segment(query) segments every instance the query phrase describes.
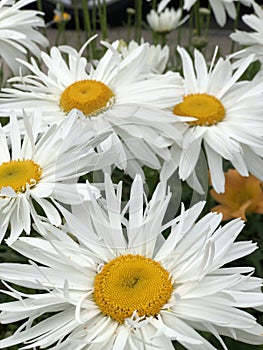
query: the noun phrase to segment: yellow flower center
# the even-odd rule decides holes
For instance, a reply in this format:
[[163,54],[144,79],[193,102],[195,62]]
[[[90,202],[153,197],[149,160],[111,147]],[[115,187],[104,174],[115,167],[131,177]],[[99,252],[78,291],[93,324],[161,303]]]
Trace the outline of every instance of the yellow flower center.
[[55,23],[59,23],[65,21],[69,21],[71,19],[71,15],[69,13],[63,12],[64,13],[60,12],[58,12],[54,15],[53,20]]
[[13,188],[14,191],[18,193],[26,191],[26,183],[31,187],[35,185],[39,180],[41,176],[42,172],[41,167],[37,164],[31,160],[13,160],[11,161],[2,163],[0,166],[0,188],[9,186]]
[[101,310],[103,314],[111,317],[120,323],[124,322],[125,318],[130,318],[135,310],[139,316],[156,316],[165,303],[169,300],[173,289],[169,272],[164,269],[159,263],[149,258],[138,255],[133,255],[129,254],[120,256],[112,260],[104,266],[101,272],[95,277],[94,288],[94,299],[96,303]]
[[189,122],[188,123],[192,125],[209,126],[216,124],[224,119],[225,115],[225,109],[221,102],[214,96],[203,93],[199,93],[195,94],[192,94],[184,96],[183,101],[175,106],[173,110],[173,113],[180,116],[189,116],[197,118],[197,120]]
[[112,90],[102,82],[93,80],[82,80],[74,83],[67,87],[63,92],[60,98],[60,106],[63,111],[67,113],[75,108],[83,112],[87,116],[95,115],[108,108],[110,105],[114,96],[114,94]]

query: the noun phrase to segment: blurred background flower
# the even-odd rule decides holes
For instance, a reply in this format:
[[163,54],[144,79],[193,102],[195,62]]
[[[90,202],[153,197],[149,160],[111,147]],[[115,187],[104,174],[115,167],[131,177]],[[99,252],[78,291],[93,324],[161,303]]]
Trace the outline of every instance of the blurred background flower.
[[54,24],[66,23],[71,20],[71,15],[69,13],[61,11],[62,10],[56,9],[54,11],[54,15],[53,19],[46,24],[46,27],[49,27]]
[[180,7],[177,11],[173,8],[169,9],[170,8],[166,8],[163,12],[159,13],[154,10],[151,10],[147,17],[146,16],[149,25],[153,31],[157,33],[161,33],[165,34],[168,33],[177,28],[185,22],[189,17],[190,16],[187,16],[182,19],[181,20],[182,14],[182,10]]
[[236,218],[240,217],[244,220],[246,220],[246,215],[253,213],[258,213],[263,214],[263,199],[262,182],[254,176],[250,174],[248,177],[244,177],[239,174],[235,169],[229,169],[225,174],[225,192],[220,194],[213,189],[210,191],[212,197],[220,204],[212,208],[212,212],[219,212],[223,214],[223,220],[228,220],[232,218]]

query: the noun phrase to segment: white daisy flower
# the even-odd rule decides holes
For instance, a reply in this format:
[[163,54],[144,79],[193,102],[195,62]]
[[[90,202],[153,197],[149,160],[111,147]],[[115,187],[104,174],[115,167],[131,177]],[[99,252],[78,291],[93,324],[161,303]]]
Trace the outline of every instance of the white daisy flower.
[[[86,185],[75,183],[79,176],[99,168],[100,169],[112,159],[110,154],[96,154],[89,144],[93,143],[93,133],[83,135],[81,124],[77,119],[77,113],[63,122],[60,127],[53,126],[39,138],[37,117],[30,121],[24,117],[26,133],[22,138],[15,116],[10,117],[10,139],[0,126],[0,207],[0,243],[10,226],[10,236],[7,240],[8,244],[12,244],[24,230],[26,234],[30,234],[31,228],[31,219],[39,226],[40,218],[37,213],[36,204],[41,207],[49,221],[55,225],[61,225],[61,218],[58,211],[49,199],[67,204],[76,204],[89,199],[89,194],[86,189]],[[34,127],[29,126],[31,121]],[[11,145],[11,151],[9,147],[9,141]]]
[[[88,41],[79,53],[70,46],[52,47],[50,55],[42,52],[42,58],[47,68],[47,75],[40,69],[34,59],[29,63],[21,61],[33,74],[25,77],[18,77],[10,79],[10,83],[15,83],[13,88],[3,88],[0,103],[0,112],[2,116],[13,108],[18,114],[22,107],[27,111],[38,109],[38,114],[42,113],[42,126],[60,123],[74,107],[80,110],[87,118],[87,127],[98,133],[111,130],[113,135],[100,146],[104,149],[115,148],[119,158],[117,166],[127,171],[132,176],[139,172],[142,174],[141,165],[147,165],[153,168],[160,168],[159,157],[167,159],[169,153],[166,148],[169,143],[168,139],[171,135],[172,117],[168,112],[167,116],[160,113],[160,108],[167,108],[175,98],[179,103],[182,99],[182,80],[179,74],[175,73],[159,74],[152,74],[148,61],[148,44],[142,44],[125,58],[117,51],[118,41],[112,45],[104,43],[109,49],[94,67],[81,55]],[[67,55],[68,65],[62,56],[62,52]],[[180,143],[181,132],[177,132],[178,143]]]
[[224,185],[225,181],[222,163],[223,158],[230,161],[235,169],[243,176],[247,176],[251,173],[263,181],[263,136],[263,126],[262,115],[263,101],[262,97],[263,89],[263,80],[245,81],[237,82],[251,62],[254,57],[248,57],[235,72],[229,60],[220,58],[214,66],[214,59],[208,71],[204,56],[198,51],[194,51],[194,63],[185,49],[177,48],[183,64],[185,95],[182,103],[176,104],[173,109],[174,114],[179,115],[196,117],[195,121],[188,122],[188,127],[184,135],[183,152],[178,158],[177,147],[171,151],[174,162],[166,162],[163,169],[166,179],[179,165],[179,177],[184,180],[193,175],[196,170],[196,166],[203,144],[211,176],[212,184],[217,193],[224,192]]
[[253,6],[254,8],[255,14],[247,15],[242,16],[242,21],[254,31],[250,32],[242,31],[238,30],[230,35],[231,39],[241,45],[247,46],[245,49],[234,54],[233,57],[238,58],[244,58],[248,56],[248,55],[252,53],[255,55],[253,60],[259,60],[263,65],[263,9],[257,3],[253,2]]
[[166,8],[164,11],[159,13],[152,9],[146,17],[148,23],[152,30],[156,32],[157,33],[164,34],[168,33],[182,25],[189,17],[190,16],[187,16],[182,19],[181,20],[182,14],[182,10],[180,7],[177,11],[173,8],[169,9],[170,8]]
[[[160,183],[157,187],[151,201],[144,206],[143,182],[137,176],[132,186],[128,208],[129,220],[125,219],[124,214],[121,210],[121,184],[115,190],[110,180],[106,178],[106,205],[104,209],[94,200],[80,209],[77,217],[66,211],[67,227],[59,229],[49,225],[48,239],[28,237],[20,238],[12,247],[31,260],[31,264],[12,264],[4,263],[0,265],[0,276],[3,280],[22,286],[39,290],[38,294],[25,294],[11,289],[5,292],[18,300],[0,304],[1,313],[0,319],[3,324],[27,319],[14,334],[0,341],[0,349],[24,342],[26,349],[41,348],[71,350],[105,349],[112,350],[150,350],[156,348],[173,350],[172,340],[178,341],[187,349],[217,350],[197,331],[209,331],[225,346],[220,334],[251,344],[262,344],[262,328],[250,314],[238,308],[261,308],[263,303],[263,297],[260,291],[261,280],[251,276],[252,268],[223,266],[254,251],[257,246],[250,242],[234,242],[244,224],[239,218],[220,228],[221,214],[210,213],[196,222],[205,203],[199,203],[187,211],[182,210],[181,215],[164,226],[162,222],[170,196],[166,191],[166,183]],[[166,228],[171,228],[170,236],[165,240],[161,233]],[[38,317],[46,313],[50,315],[45,319],[38,322]],[[68,236],[68,232],[76,236],[77,241]],[[92,214],[87,216],[86,209]]]
[[[209,3],[211,7],[213,13],[215,17],[215,19],[219,26],[223,27],[226,23],[227,18],[227,14],[230,18],[235,19],[237,15],[235,4],[238,1],[240,1],[243,5],[247,6],[251,6],[253,0],[213,0],[209,0]],[[197,0],[184,0],[184,9],[188,11],[190,10],[192,6],[196,3]]]
[[[166,69],[169,58],[169,49],[168,45],[163,46],[162,48],[160,44],[156,45],[152,45],[148,44],[148,58],[147,62],[152,69],[154,73],[163,73]],[[133,40],[131,41],[130,41],[128,45],[124,44],[119,46],[119,49],[123,56],[124,57],[126,57],[132,52],[140,46],[138,43]],[[142,39],[142,43],[144,42]]]
[[44,47],[48,46],[48,40],[42,35],[38,29],[45,26],[44,20],[38,16],[42,13],[38,12],[39,11],[22,9],[25,6],[33,2],[35,0],[21,0],[17,1],[9,0],[0,0],[0,55],[14,73],[18,73],[18,70],[20,63],[16,61],[16,58],[26,59],[27,53],[29,52],[38,57],[40,56],[40,50],[38,44]]

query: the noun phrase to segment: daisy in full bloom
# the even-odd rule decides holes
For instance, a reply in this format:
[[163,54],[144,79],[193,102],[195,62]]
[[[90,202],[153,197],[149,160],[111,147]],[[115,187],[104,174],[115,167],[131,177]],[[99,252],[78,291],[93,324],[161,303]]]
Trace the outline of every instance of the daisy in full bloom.
[[[141,164],[147,165],[153,168],[160,168],[159,156],[166,159],[169,155],[166,148],[169,143],[168,139],[171,135],[172,115],[160,116],[160,108],[167,108],[175,98],[180,103],[183,91],[181,78],[178,73],[154,74],[148,62],[150,45],[146,43],[141,45],[124,58],[118,50],[119,41],[112,44],[104,43],[108,48],[105,54],[94,66],[81,56],[88,42],[84,46],[79,52],[69,46],[53,47],[49,55],[43,52],[42,59],[47,68],[47,75],[40,69],[33,58],[30,63],[21,61],[33,74],[23,77],[16,77],[9,80],[15,86],[11,88],[3,88],[0,101],[0,114],[4,115],[11,110],[21,113],[22,108],[27,111],[33,110],[37,107],[38,113],[42,115],[42,127],[52,124],[59,124],[73,108],[77,108],[86,116],[87,128],[91,129],[98,133],[105,131],[112,131],[112,135],[100,146],[104,149],[115,148],[119,156],[118,166],[130,172],[132,176],[141,171]],[[62,57],[62,53],[67,54],[67,61]],[[180,132],[178,132],[178,143],[180,143]]]
[[189,17],[190,16],[187,16],[182,19],[181,20],[182,14],[182,10],[180,7],[177,11],[173,8],[169,9],[170,8],[166,8],[165,10],[159,13],[152,9],[147,16],[147,21],[152,30],[158,33],[162,34],[166,34],[177,28],[185,22]]
[[196,167],[203,145],[214,189],[217,193],[224,192],[224,175],[222,163],[223,159],[227,159],[242,176],[248,176],[250,172],[262,181],[263,177],[262,171],[263,167],[263,124],[262,115],[263,101],[262,97],[263,91],[263,80],[245,81],[237,82],[251,62],[254,57],[248,57],[235,72],[230,60],[221,58],[214,65],[214,58],[209,71],[204,57],[198,50],[194,51],[194,63],[184,48],[177,48],[182,60],[183,68],[185,93],[183,102],[173,106],[174,115],[191,116],[197,119],[187,123],[188,127],[184,135],[183,152],[179,158],[176,149],[173,156],[174,162],[165,163],[165,171],[170,173],[179,165],[179,174],[181,179],[186,179],[197,170]]
[[233,57],[238,58],[244,58],[248,56],[248,55],[252,53],[255,55],[253,60],[259,60],[263,65],[263,9],[257,3],[253,2],[253,6],[254,8],[255,14],[247,15],[243,15],[242,18],[243,22],[253,30],[253,32],[249,32],[237,30],[230,35],[231,39],[243,46],[247,46],[245,49],[234,54],[233,53]]
[[[18,300],[0,304],[0,322],[5,323],[26,320],[14,334],[0,341],[0,349],[24,342],[27,349],[44,348],[55,350],[83,350],[94,349],[117,350],[131,350],[174,349],[172,340],[178,341],[187,349],[217,350],[197,331],[209,331],[226,347],[220,334],[251,344],[262,344],[263,329],[249,313],[238,308],[251,308],[262,309],[263,297],[260,291],[261,279],[251,276],[252,269],[248,267],[223,267],[227,264],[254,251],[256,247],[252,242],[234,242],[243,226],[243,221],[237,219],[220,228],[221,214],[210,213],[197,221],[205,203],[199,203],[186,211],[182,210],[181,215],[164,226],[162,222],[170,196],[164,182],[158,185],[150,202],[144,205],[143,181],[136,177],[131,188],[130,200],[124,210],[128,209],[128,220],[121,210],[121,188],[120,183],[115,189],[107,176],[106,183],[106,201],[104,209],[94,199],[77,210],[77,215],[64,211],[67,224],[59,229],[47,224],[49,232],[46,239],[29,237],[21,238],[13,244],[13,248],[30,259],[31,264],[0,264],[0,278],[8,282],[38,290],[38,294],[24,294],[10,287],[6,292]],[[166,227],[172,230],[167,240],[160,234]],[[43,319],[44,313],[48,313],[47,318]]]
[[25,59],[28,52],[36,56],[40,57],[40,50],[38,45],[44,47],[48,46],[48,41],[40,32],[38,28],[44,27],[44,20],[39,16],[40,12],[33,10],[21,9],[25,6],[33,2],[35,0],[21,0],[17,1],[9,0],[0,0],[0,56],[14,73],[18,73],[18,70],[20,63],[16,61],[16,58]]
[[223,214],[223,220],[228,220],[234,218],[240,217],[244,220],[246,220],[246,214],[257,213],[263,214],[263,197],[262,182],[250,174],[248,177],[242,177],[237,171],[233,169],[229,169],[225,174],[226,183],[225,192],[220,194],[217,193],[212,189],[210,193],[213,198],[220,204],[210,210],[219,212]]
[[61,225],[61,218],[55,206],[49,199],[67,204],[76,204],[88,199],[89,195],[84,184],[77,184],[76,181],[80,175],[104,167],[106,162],[111,162],[109,154],[96,154],[88,143],[93,142],[93,133],[83,135],[82,131],[81,122],[77,120],[77,113],[67,119],[59,127],[53,126],[40,137],[38,132],[39,124],[36,117],[32,120],[25,116],[24,120],[25,124],[26,134],[22,136],[19,129],[17,120],[13,115],[10,119],[10,137],[0,128],[0,216],[0,243],[10,226],[10,236],[7,240],[8,244],[12,244],[24,230],[26,234],[30,234],[31,228],[31,217],[39,228],[40,218],[37,213],[36,204],[41,207],[49,221],[55,225]]

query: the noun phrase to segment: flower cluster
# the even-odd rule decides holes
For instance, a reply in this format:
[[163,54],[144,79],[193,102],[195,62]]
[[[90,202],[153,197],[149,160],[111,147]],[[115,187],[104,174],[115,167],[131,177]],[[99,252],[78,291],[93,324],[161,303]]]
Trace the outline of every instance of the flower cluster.
[[[102,40],[96,51],[97,35],[91,36],[80,49],[67,45],[55,45],[48,51],[39,51],[35,43],[45,46],[48,40],[35,28],[44,25],[40,12],[21,8],[32,1],[24,0],[12,3],[7,0],[0,0],[0,40],[6,44],[0,48],[1,57],[12,67],[19,67],[19,74],[10,77],[0,91],[0,245],[15,256],[23,258],[22,263],[3,260],[0,264],[0,276],[3,299],[0,304],[0,322],[4,325],[20,323],[15,332],[4,334],[0,341],[0,349],[8,349],[23,343],[23,349],[77,350],[131,350],[174,349],[176,341],[187,349],[215,350],[219,346],[227,350],[227,338],[253,345],[263,345],[263,328],[254,316],[263,310],[262,279],[253,276],[254,268],[246,266],[245,257],[258,249],[257,244],[242,236],[244,222],[254,213],[263,214],[263,124],[262,37],[262,9],[252,0],[243,0],[242,5],[251,6],[257,13],[243,16],[244,21],[259,33],[234,32],[231,36],[233,40],[248,47],[228,56],[220,56],[218,47],[214,48],[210,61],[198,48],[177,45],[174,56],[165,40],[168,34],[184,24],[191,14],[181,19],[184,11],[194,7],[198,15],[199,0],[185,1],[181,9],[168,8],[169,0],[156,2],[147,16],[154,43],[143,39],[131,42]],[[226,23],[226,13],[234,19],[236,15],[235,1],[211,0],[210,4],[220,27]],[[256,63],[257,69],[252,77],[247,76],[248,70]],[[25,57],[25,49],[37,57]],[[190,201],[184,194],[184,189],[193,196]],[[213,199],[220,203],[210,209]],[[99,3],[97,9],[101,17],[102,7]],[[198,36],[201,28],[196,22]],[[21,24],[20,35],[15,34]],[[208,205],[204,199],[206,194],[209,199]]]

